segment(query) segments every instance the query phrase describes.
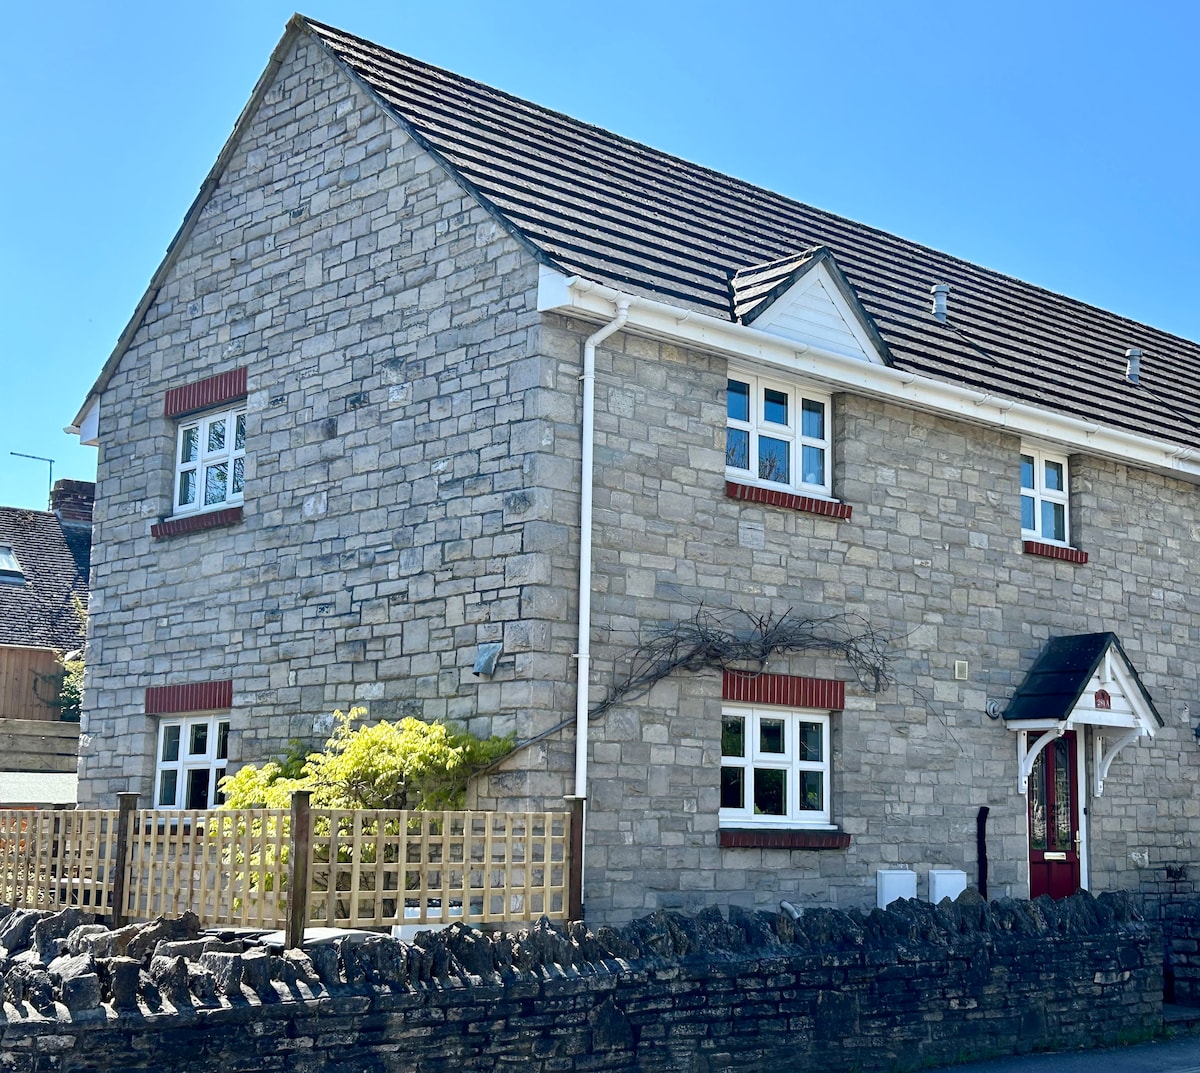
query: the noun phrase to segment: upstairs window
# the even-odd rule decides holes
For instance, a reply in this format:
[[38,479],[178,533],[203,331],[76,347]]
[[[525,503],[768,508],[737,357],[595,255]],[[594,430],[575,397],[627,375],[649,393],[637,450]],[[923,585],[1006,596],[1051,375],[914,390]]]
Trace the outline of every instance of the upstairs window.
[[246,426],[246,409],[242,407],[201,415],[181,422],[178,429],[175,482],[174,515],[185,515],[242,504],[243,499]]
[[1021,516],[1022,534],[1025,539],[1066,546],[1069,542],[1068,491],[1068,473],[1066,457],[1023,446],[1020,458],[1021,488]]
[[223,802],[223,795],[218,792],[218,782],[226,774],[230,724],[228,720],[209,716],[162,720],[160,724],[155,796],[155,807],[166,809],[213,809]]
[[801,389],[797,385],[733,371],[727,381],[727,417],[726,456],[727,476],[729,480],[826,496],[830,494],[830,398]]
[[722,826],[791,828],[830,825],[830,719],[828,714],[776,708],[725,707],[722,716],[721,792],[719,819]]

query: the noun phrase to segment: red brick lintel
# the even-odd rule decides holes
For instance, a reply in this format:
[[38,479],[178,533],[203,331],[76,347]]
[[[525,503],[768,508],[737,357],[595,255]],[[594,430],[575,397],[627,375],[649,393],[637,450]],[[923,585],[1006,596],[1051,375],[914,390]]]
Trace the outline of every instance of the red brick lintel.
[[719,831],[721,848],[771,848],[816,850],[845,849],[850,845],[851,837],[848,833],[837,831],[780,830],[764,829],[723,829]]
[[1023,553],[1077,564],[1086,564],[1089,558],[1087,553],[1078,549],[1028,540],[1024,540],[1023,545]]
[[226,403],[241,400],[247,396],[247,367],[239,367],[220,374],[171,389],[166,392],[164,409],[166,418],[176,418]]
[[147,714],[163,715],[195,712],[228,710],[232,705],[233,680],[218,681],[151,687],[146,688],[145,709]]
[[157,539],[214,528],[226,527],[240,522],[243,516],[243,508],[239,506],[176,518],[165,519],[151,526],[151,536]]
[[727,670],[723,672],[722,696],[725,701],[777,705],[795,708],[827,710],[842,710],[845,706],[845,682],[835,680],[766,673],[753,675]]
[[726,495],[731,498],[772,506],[776,506],[833,518],[839,520],[845,520],[851,517],[853,507],[848,504],[730,481],[726,481]]

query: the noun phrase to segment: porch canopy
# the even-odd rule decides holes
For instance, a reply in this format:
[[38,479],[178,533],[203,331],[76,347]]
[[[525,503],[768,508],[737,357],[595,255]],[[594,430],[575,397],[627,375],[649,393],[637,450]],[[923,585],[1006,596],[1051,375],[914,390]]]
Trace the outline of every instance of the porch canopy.
[[1111,762],[1124,747],[1143,736],[1152,737],[1164,723],[1114,632],[1062,636],[1050,639],[1002,714],[1009,729],[1018,733],[1019,791],[1026,794],[1029,778],[1038,755],[1051,742],[1068,731],[1092,726],[1094,757],[1091,766],[1094,796],[1100,796]]

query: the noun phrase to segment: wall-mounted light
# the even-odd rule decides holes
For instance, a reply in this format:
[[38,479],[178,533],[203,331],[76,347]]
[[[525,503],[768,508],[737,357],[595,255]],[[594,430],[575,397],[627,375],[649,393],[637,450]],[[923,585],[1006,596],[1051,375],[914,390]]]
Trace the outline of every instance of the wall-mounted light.
[[502,642],[491,642],[478,645],[477,657],[473,667],[473,674],[477,676],[491,677],[494,673],[502,650]]

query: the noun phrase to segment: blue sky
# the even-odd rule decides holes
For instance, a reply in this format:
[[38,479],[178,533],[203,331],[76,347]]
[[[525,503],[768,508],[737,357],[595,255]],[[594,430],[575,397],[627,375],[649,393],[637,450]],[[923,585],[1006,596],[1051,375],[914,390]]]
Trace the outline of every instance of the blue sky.
[[[724,4],[613,0],[604,4],[310,0],[303,13],[685,158],[1192,339],[1200,339],[1200,205],[1197,198],[1199,89],[1194,62],[1200,7],[1192,3],[1024,2],[950,4],[813,2]],[[0,89],[7,106],[0,155],[0,505],[45,508],[48,465],[12,456],[13,451],[54,458],[54,477],[93,478],[96,452],[63,433],[119,337],[295,8],[275,0],[67,3],[9,5]]]

